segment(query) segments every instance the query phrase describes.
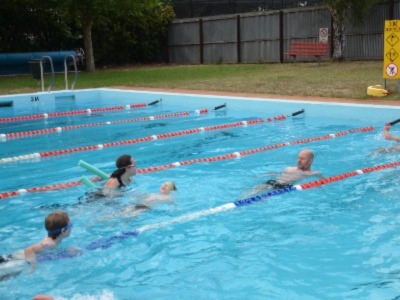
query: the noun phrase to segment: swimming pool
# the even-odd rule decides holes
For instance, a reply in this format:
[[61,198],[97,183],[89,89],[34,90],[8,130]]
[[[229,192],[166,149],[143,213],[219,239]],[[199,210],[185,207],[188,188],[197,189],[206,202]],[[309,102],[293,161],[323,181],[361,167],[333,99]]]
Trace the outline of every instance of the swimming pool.
[[[172,180],[178,185],[174,205],[162,205],[135,218],[120,217],[105,221],[101,220],[129,205],[132,190],[114,201],[84,203],[86,187],[82,185],[43,192],[26,192],[0,200],[0,254],[11,253],[41,239],[45,234],[43,219],[53,210],[67,211],[74,223],[73,233],[57,249],[74,246],[84,251],[79,257],[42,262],[33,274],[22,274],[15,278],[0,282],[0,293],[4,299],[24,299],[38,293],[45,293],[68,299],[87,295],[113,299],[242,299],[289,298],[293,299],[394,298],[399,295],[399,240],[397,233],[399,226],[399,168],[395,167],[348,178],[302,191],[290,191],[253,204],[226,210],[211,210],[247,197],[253,187],[273,177],[275,173],[295,163],[299,150],[310,147],[316,155],[313,167],[327,177],[399,160],[396,153],[374,153],[374,149],[392,145],[383,139],[382,128],[385,123],[399,117],[399,109],[385,106],[347,105],[190,95],[98,89],[73,92],[61,92],[1,97],[0,118],[63,111],[146,103],[162,98],[158,104],[140,108],[26,121],[1,123],[1,134],[108,121],[114,121],[188,111],[188,115],[155,120],[82,128],[13,139],[1,143],[0,159],[18,157],[29,154],[123,141],[191,129],[222,125],[215,130],[181,134],[132,144],[120,144],[98,150],[78,151],[53,156],[21,158],[0,161],[1,185],[0,193],[75,181],[83,175],[90,177],[94,175],[76,165],[81,159],[107,172],[113,171],[115,158],[124,153],[133,154],[142,173],[135,177],[131,188],[143,192],[156,192],[163,181]],[[324,139],[318,137],[373,125],[376,130],[366,130]],[[240,157],[230,154],[270,145],[282,145]],[[224,124],[247,121],[247,126],[228,127]],[[266,120],[282,114],[288,116],[285,120]],[[227,103],[226,109],[212,111],[215,106]],[[195,114],[200,108],[208,108],[208,114]],[[306,112],[294,117],[289,115],[302,109]],[[141,229],[138,235],[122,235]],[[265,120],[252,126],[251,120]],[[395,125],[392,130],[395,135],[398,130]],[[208,158],[188,164],[199,158]]]

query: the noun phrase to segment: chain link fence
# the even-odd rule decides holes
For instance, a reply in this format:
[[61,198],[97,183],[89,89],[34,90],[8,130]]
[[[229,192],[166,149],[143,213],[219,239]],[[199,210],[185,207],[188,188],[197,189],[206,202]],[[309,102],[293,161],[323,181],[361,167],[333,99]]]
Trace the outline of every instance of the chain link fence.
[[209,16],[221,15],[242,13],[263,11],[278,10],[290,8],[303,7],[322,5],[323,0],[172,0],[171,2],[175,12],[177,19],[191,18],[195,18]]

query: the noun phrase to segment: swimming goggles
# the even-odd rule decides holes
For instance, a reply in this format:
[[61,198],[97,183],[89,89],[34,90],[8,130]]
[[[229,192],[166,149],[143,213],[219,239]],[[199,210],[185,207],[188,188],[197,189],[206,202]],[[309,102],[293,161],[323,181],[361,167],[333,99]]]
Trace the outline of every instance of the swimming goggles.
[[62,230],[68,230],[68,229],[73,227],[73,223],[71,221],[71,223],[64,227],[56,229],[49,231],[48,230],[48,234],[57,234],[62,232]]
[[136,164],[134,163],[132,164],[130,164],[126,166],[119,168],[117,169],[125,169],[131,167],[132,167],[136,168]]

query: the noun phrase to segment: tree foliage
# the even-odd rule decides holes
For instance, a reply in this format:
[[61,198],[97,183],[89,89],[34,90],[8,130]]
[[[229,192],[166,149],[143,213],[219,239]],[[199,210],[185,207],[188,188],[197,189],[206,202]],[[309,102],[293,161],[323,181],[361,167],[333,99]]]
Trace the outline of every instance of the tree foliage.
[[53,9],[55,5],[56,1],[50,0],[45,1],[25,0],[2,0],[0,3],[0,52],[48,51],[65,49],[75,42],[67,22],[61,19],[59,12]]
[[334,48],[333,59],[340,61],[344,59],[344,50],[346,45],[346,41],[345,32],[347,23],[350,19],[354,24],[361,23],[365,18],[373,5],[379,2],[378,0],[324,0],[324,2],[330,10],[333,22]]
[[108,11],[111,17],[105,18],[99,18],[95,23],[93,30],[94,44],[99,46],[94,50],[100,64],[118,64],[140,62],[150,62],[160,59],[160,44],[166,43],[166,39],[168,24],[173,20],[174,16],[173,10],[170,5],[164,5],[156,0],[141,1],[126,1],[125,5]]
[[11,0],[0,0],[0,52],[20,52],[69,50],[79,47],[84,48],[86,53],[86,68],[90,71],[95,70],[95,64],[116,64],[146,62],[150,62],[160,58],[160,50],[165,41],[168,25],[174,18],[173,8],[168,3],[157,0]]

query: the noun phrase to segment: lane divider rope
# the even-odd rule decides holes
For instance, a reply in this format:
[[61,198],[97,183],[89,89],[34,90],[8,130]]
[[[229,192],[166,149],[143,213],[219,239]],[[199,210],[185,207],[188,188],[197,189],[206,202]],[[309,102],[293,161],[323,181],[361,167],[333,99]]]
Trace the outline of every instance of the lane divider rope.
[[[181,166],[199,163],[204,163],[215,162],[228,159],[236,159],[242,156],[255,154],[266,151],[273,150],[283,147],[293,145],[303,144],[311,142],[332,139],[338,137],[342,137],[349,134],[356,133],[361,133],[373,131],[375,129],[372,125],[367,127],[352,129],[316,137],[307,138],[258,148],[222,155],[210,157],[201,158],[178,162],[157,166],[139,169],[137,170],[137,174],[145,174],[145,173],[161,171]],[[64,183],[60,183],[46,186],[21,189],[13,191],[0,193],[0,200],[11,197],[21,195],[26,193],[41,192],[63,189],[74,187],[83,184],[80,180]],[[103,180],[99,177],[95,177],[90,179],[93,182],[97,182]]]
[[65,126],[50,128],[29,131],[8,133],[4,134],[0,134],[0,141],[6,141],[11,139],[24,138],[31,137],[43,134],[56,133],[60,133],[67,130],[80,129],[82,128],[93,127],[108,125],[112,125],[128,123],[132,123],[150,121],[164,119],[168,118],[189,116],[191,114],[188,112],[178,112],[176,113],[171,113],[152,116],[133,118],[135,119],[129,119],[114,121],[108,121],[84,124]]
[[111,247],[114,244],[120,241],[128,238],[132,236],[137,236],[144,231],[162,228],[172,225],[172,224],[186,222],[202,217],[215,214],[236,208],[259,202],[274,196],[281,195],[289,192],[307,189],[317,187],[362,174],[393,168],[400,166],[400,161],[394,162],[375,166],[353,171],[306,183],[272,191],[270,192],[218,206],[213,208],[204,210],[174,218],[168,221],[160,222],[142,226],[132,231],[123,232],[107,238],[102,238],[89,244],[86,248],[86,250],[106,249]]
[[112,112],[124,110],[138,109],[141,108],[146,107],[151,104],[141,103],[137,103],[139,104],[134,104],[122,105],[110,107],[95,108],[91,108],[69,111],[53,112],[49,113],[45,113],[30,115],[26,115],[10,117],[4,117],[0,118],[0,123],[6,123],[22,121],[44,119],[55,118],[67,116],[80,115],[90,115],[94,113],[105,112]]
[[[93,150],[100,150],[104,148],[129,145],[134,144],[152,141],[154,140],[165,139],[184,136],[207,131],[224,130],[239,127],[246,127],[249,125],[256,125],[264,123],[264,118],[255,119],[230,123],[197,128],[187,129],[178,131],[132,139],[130,140],[126,140],[86,146],[76,147],[67,149],[47,151],[45,152],[40,152],[17,156],[4,158],[0,159],[0,163],[6,163],[24,160],[35,159],[46,157],[62,155],[68,154],[76,152],[81,152]],[[273,118],[274,119],[268,118],[266,119],[268,122],[286,120],[286,115],[280,115]]]
[[304,144],[310,142],[326,140],[347,135],[352,133],[365,132],[373,131],[375,129],[372,125],[367,127],[352,129],[348,130],[326,135],[308,138],[287,142],[246,150],[231,153],[217,156],[201,158],[194,159],[167,164],[158,166],[139,169],[136,173],[141,174],[152,172],[155,172],[182,166],[198,163],[206,163],[219,161],[229,159],[234,159],[239,158],[242,156],[250,155],[280,148],[292,145]]

